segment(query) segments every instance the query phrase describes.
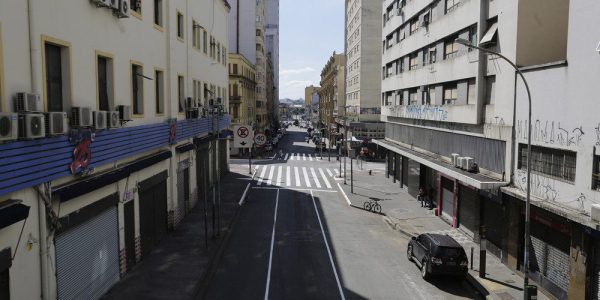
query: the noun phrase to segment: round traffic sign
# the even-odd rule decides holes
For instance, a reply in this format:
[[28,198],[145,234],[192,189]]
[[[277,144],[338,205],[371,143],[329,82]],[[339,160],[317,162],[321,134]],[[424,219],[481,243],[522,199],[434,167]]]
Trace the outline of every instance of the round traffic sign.
[[257,146],[263,146],[266,144],[267,140],[267,138],[265,134],[263,133],[256,133],[254,137],[254,141]]
[[249,135],[249,131],[247,127],[239,127],[237,131],[238,136],[241,138],[245,138]]

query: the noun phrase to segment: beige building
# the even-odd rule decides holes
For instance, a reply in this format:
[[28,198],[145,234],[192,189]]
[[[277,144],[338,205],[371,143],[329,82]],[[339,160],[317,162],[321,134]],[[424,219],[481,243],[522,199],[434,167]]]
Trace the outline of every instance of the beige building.
[[384,138],[385,124],[380,121],[381,105],[380,101],[381,85],[380,72],[382,47],[380,40],[382,28],[381,16],[382,12],[382,5],[379,1],[346,0],[346,47],[347,51],[346,72],[346,117],[343,123],[349,131],[348,135],[361,139],[366,138]]
[[305,104],[304,106],[308,108],[309,107],[311,106],[312,102],[313,95],[316,91],[317,92],[320,87],[312,85],[310,86],[305,87],[305,96],[304,101],[305,99]]
[[318,91],[319,97],[319,104],[320,120],[322,124],[328,128],[332,128],[336,126],[338,115],[342,115],[345,108],[344,76],[345,76],[345,54],[336,54],[335,51],[324,67],[321,73],[321,79],[320,83],[321,87]]
[[231,125],[242,124],[251,124],[256,118],[256,91],[256,81],[255,67],[242,54],[229,53],[229,100],[231,120]]

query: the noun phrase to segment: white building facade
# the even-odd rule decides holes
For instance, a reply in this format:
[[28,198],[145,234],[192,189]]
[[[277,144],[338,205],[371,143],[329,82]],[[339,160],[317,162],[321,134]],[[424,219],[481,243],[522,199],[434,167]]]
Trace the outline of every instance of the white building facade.
[[[0,222],[0,299],[98,299],[132,267],[149,253],[168,230],[176,228],[180,221],[210,189],[227,168],[227,142],[215,141],[216,133],[228,127],[228,116],[220,114],[209,118],[209,108],[227,111],[228,2],[224,1],[155,0],[133,1],[121,0],[112,8],[109,1],[8,1],[0,2],[0,154],[0,215],[13,216]],[[15,126],[22,132],[15,137],[9,126]],[[13,124],[13,117],[22,120]]]
[[[267,54],[270,58],[272,64],[273,80],[273,106],[274,108],[278,107],[279,101],[279,0],[266,0],[266,12],[265,39]],[[278,122],[278,114],[276,110],[272,110],[273,122]]]
[[484,235],[488,241],[488,249],[514,270],[521,271],[523,266],[524,220],[526,183],[528,98],[521,80],[510,65],[497,57],[467,48],[455,41],[460,38],[502,54],[515,63],[525,75],[531,89],[533,106],[532,128],[531,227],[531,277],[546,292],[558,298],[597,299],[600,267],[599,220],[592,207],[600,203],[598,191],[597,122],[592,109],[595,82],[600,79],[598,33],[595,17],[600,11],[600,5],[575,1],[483,1],[463,0],[417,1],[387,0],[382,5],[382,120],[386,122],[386,139],[378,144],[388,149],[388,173],[413,195],[424,186],[436,203],[437,214],[451,226],[464,231],[477,242]]

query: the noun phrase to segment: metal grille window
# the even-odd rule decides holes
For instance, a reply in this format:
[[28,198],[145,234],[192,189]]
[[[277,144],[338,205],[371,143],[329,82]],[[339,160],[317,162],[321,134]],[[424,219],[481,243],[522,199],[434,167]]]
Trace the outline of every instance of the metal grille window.
[[[532,146],[531,168],[532,172],[540,173],[556,179],[559,179],[574,183],[576,171],[576,152],[569,151],[538,146]],[[526,170],[527,166],[527,145],[523,144],[519,144],[519,169]]]
[[457,55],[458,53],[458,45],[455,41],[456,38],[454,37],[447,40],[446,41],[444,47],[444,55],[445,59],[448,59],[453,57]]
[[594,160],[592,178],[592,189],[596,190],[600,190],[600,156],[596,155],[594,155]]
[[445,0],[446,6],[446,13],[448,13],[452,11],[458,7],[460,3],[460,0]]
[[418,54],[416,53],[409,55],[409,70],[413,70],[418,68]]
[[419,29],[419,25],[418,18],[416,18],[410,21],[410,33],[411,35]]

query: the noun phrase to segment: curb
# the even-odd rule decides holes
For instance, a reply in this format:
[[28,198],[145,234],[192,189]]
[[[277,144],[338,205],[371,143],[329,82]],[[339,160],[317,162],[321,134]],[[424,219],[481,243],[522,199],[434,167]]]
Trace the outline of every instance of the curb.
[[[488,290],[469,272],[465,276],[467,283],[473,287],[479,295],[486,299],[493,299]],[[412,238],[414,235],[400,228],[397,223],[393,222],[389,217],[385,216],[382,219],[391,229],[397,231],[408,238]]]

